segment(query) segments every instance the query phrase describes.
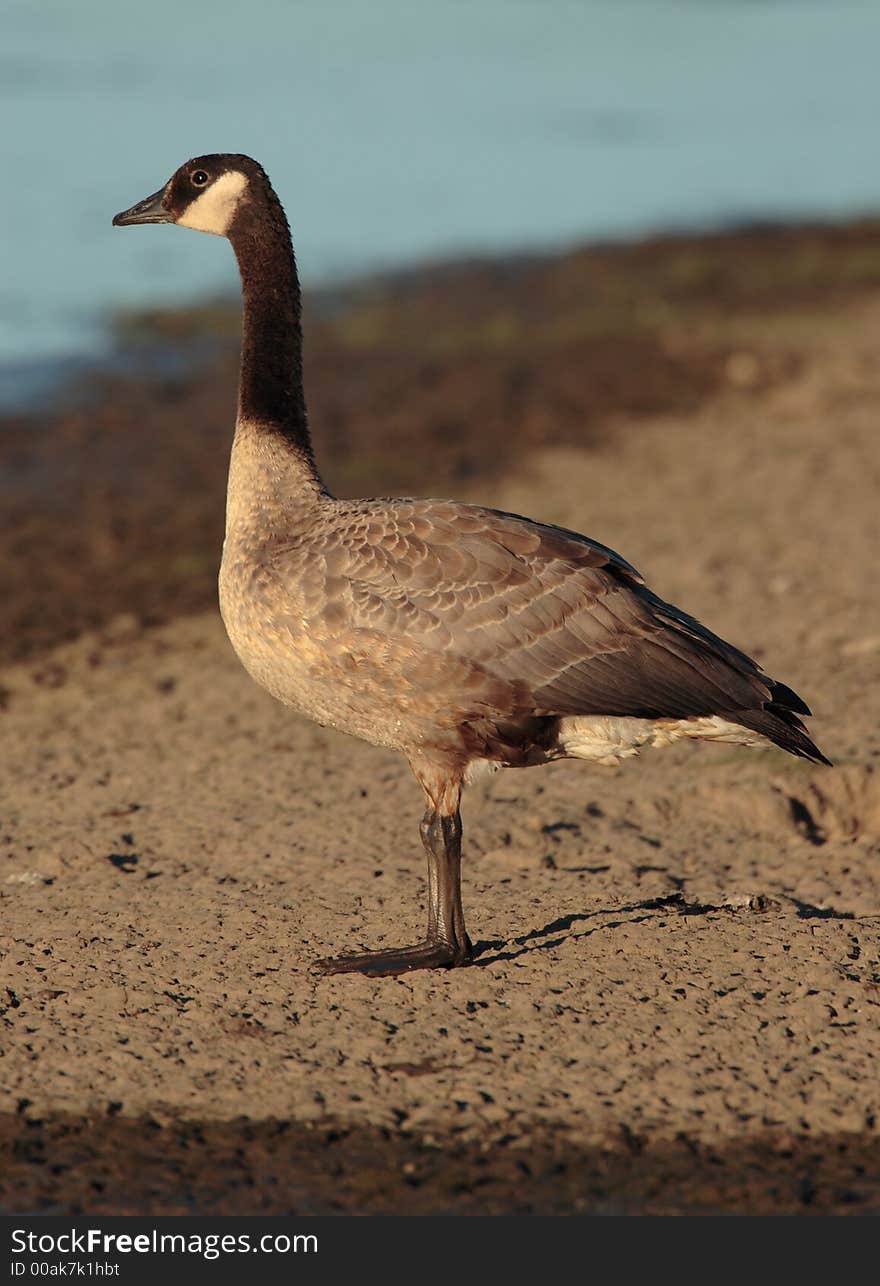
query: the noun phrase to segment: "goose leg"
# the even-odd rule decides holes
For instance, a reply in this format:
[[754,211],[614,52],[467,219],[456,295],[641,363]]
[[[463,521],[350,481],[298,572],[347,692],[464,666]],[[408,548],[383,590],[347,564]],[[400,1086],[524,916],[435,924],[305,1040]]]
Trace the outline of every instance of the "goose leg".
[[316,961],[314,967],[323,974],[356,972],[375,977],[396,975],[413,970],[458,966],[467,962],[471,955],[472,947],[465,930],[460,887],[461,837],[462,832],[459,808],[459,792],[457,788],[453,793],[454,809],[449,811],[431,800],[421,822],[420,833],[427,855],[428,921],[426,939],[417,945],[327,958]]

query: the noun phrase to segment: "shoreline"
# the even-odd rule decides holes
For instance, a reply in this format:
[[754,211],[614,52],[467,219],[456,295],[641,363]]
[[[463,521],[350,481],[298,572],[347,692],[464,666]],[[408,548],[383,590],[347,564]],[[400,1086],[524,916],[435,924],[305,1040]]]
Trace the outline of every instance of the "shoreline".
[[[791,219],[782,215],[711,221],[702,224],[660,227],[645,231],[589,238],[566,237],[554,243],[489,252],[479,250],[329,276],[323,283],[303,287],[305,306],[310,316],[329,319],[352,310],[360,301],[419,293],[486,273],[516,276],[561,261],[575,260],[586,254],[604,260],[630,256],[641,250],[720,246],[731,240],[833,238],[837,241],[875,239],[880,215],[868,209],[836,217],[809,216]],[[239,294],[234,290],[203,294],[191,304],[182,302],[124,307],[93,323],[94,342],[84,348],[65,347],[51,354],[0,360],[0,377],[12,387],[17,381],[23,388],[19,394],[4,390],[0,399],[0,419],[23,416],[33,418],[59,410],[74,391],[92,379],[150,377],[150,370],[137,370],[138,349],[154,349],[150,359],[155,368],[167,361],[169,374],[183,379],[197,374],[213,343],[238,337]],[[204,353],[176,354],[171,344],[195,340],[208,340]]]
[[[797,381],[804,365],[797,344],[775,340],[792,322],[871,297],[880,286],[880,220],[843,225],[765,228],[579,249],[560,255],[421,268],[307,305],[306,375],[316,453],[331,488],[341,495],[433,493],[489,501],[498,480],[520,468],[530,452],[554,446],[597,449],[613,440],[618,425],[666,414],[691,414],[722,394],[762,398]],[[193,370],[162,369],[127,377],[97,371],[46,415],[0,415],[0,512],[12,537],[0,569],[0,660],[19,660],[126,613],[147,625],[213,606],[237,374],[238,302],[148,313],[118,323],[132,353],[178,346],[198,359]]]

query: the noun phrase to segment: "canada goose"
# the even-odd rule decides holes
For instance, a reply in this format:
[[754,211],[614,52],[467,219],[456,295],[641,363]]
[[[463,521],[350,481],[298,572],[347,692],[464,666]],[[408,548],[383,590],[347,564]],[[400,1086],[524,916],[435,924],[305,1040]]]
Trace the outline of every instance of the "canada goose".
[[357,972],[375,976],[464,964],[472,955],[461,906],[461,788],[484,769],[541,764],[565,756],[609,764],[636,754],[642,745],[665,745],[687,737],[750,745],[770,742],[806,759],[828,764],[800,722],[810,709],[791,689],[767,676],[753,660],[650,591],[637,571],[614,551],[582,535],[511,514],[454,502],[419,499],[337,500],[326,490],[314,463],[303,390],[300,287],[285,213],[262,167],[244,154],[213,154],[191,159],[158,191],[115,217],[112,224],[172,223],[229,238],[237,257],[242,283],[244,323],[237,419],[229,472],[226,530],[219,581],[221,613],[233,647],[253,678],[281,701],[319,722],[405,754],[427,800],[420,833],[427,854],[428,921],[426,939],[417,945],[341,956],[315,962],[324,973]]

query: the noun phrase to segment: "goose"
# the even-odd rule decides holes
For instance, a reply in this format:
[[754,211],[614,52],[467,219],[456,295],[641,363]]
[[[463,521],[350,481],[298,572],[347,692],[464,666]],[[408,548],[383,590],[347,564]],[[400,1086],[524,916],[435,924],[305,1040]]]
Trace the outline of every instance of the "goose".
[[220,611],[232,646],[248,673],[277,699],[318,723],[404,753],[426,800],[419,833],[427,856],[427,932],[416,945],[350,953],[313,962],[324,975],[355,972],[375,977],[463,965],[474,959],[461,905],[462,787],[496,768],[540,765],[566,756],[605,765],[684,738],[748,745],[774,744],[797,757],[828,764],[801,722],[811,710],[791,688],[771,678],[748,656],[651,591],[637,570],[611,548],[574,531],[476,505],[420,498],[337,499],[327,490],[315,465],[303,387],[300,286],[286,215],[264,169],[246,154],[200,155],[181,166],[161,189],[113,217],[114,226],[168,223],[228,238],[242,278],[243,329],[237,414],[229,468],[225,535],[219,578]]

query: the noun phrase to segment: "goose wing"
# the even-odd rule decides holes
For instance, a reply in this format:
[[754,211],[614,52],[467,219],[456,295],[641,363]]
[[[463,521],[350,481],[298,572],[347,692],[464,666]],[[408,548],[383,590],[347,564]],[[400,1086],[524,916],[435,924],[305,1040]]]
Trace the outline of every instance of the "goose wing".
[[[684,717],[761,708],[774,700],[774,684],[748,657],[648,590],[638,572],[617,554],[579,534],[498,511],[446,502],[416,501],[364,501],[319,534],[304,582],[314,611],[313,627],[366,652],[408,681],[426,684],[428,699],[457,708],[469,700],[481,709],[501,705],[500,713],[629,715],[639,717]],[[800,713],[808,710],[791,694]]]

